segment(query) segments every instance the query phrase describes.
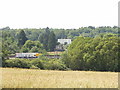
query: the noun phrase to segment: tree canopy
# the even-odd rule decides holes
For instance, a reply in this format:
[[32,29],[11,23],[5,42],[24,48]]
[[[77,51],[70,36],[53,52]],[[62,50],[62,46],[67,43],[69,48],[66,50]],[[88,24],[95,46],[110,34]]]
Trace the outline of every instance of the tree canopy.
[[18,45],[21,46],[25,44],[25,43],[28,39],[26,36],[25,32],[22,30],[18,33],[17,37],[18,41]]
[[56,37],[53,31],[50,31],[48,27],[44,30],[46,31],[44,32],[39,36],[39,40],[43,45],[44,49],[46,49],[48,51],[54,51],[54,49],[57,43]]
[[23,53],[28,52],[40,52],[38,53],[42,52],[43,48],[43,46],[39,41],[35,41],[27,40],[25,44],[23,46],[21,50],[21,52],[25,52]]
[[[57,44],[57,39],[62,39],[67,38],[72,39],[72,44],[68,45],[65,45],[65,50],[66,50],[62,56],[62,58],[58,60],[58,62],[55,62],[55,66],[56,65],[58,64],[59,60],[61,65],[71,69],[74,70],[84,70],[103,71],[120,71],[119,69],[120,67],[120,57],[119,53],[120,49],[120,32],[118,32],[118,28],[117,26],[111,27],[97,27],[89,26],[87,27],[82,27],[78,29],[62,29],[44,28],[34,29],[36,28],[31,29],[25,28],[27,29],[11,29],[8,27],[2,28],[4,29],[0,29],[0,31],[2,34],[0,33],[0,50],[1,50],[0,54],[2,58],[3,64],[4,65],[7,58],[12,54],[18,53],[21,52],[31,52],[46,53],[46,51],[54,51],[54,49]],[[53,61],[51,59],[50,63],[52,66]],[[15,66],[17,65],[20,60],[17,61]],[[14,64],[11,59],[10,63]],[[37,60],[36,59],[35,63],[38,64]],[[46,61],[45,65],[48,66],[46,63],[49,63]],[[14,59],[13,62],[15,61]],[[44,59],[43,62],[44,64]]]
[[62,59],[66,65],[70,68],[74,70],[88,70],[105,71],[118,71],[118,60],[120,60],[120,58],[118,58],[118,52],[120,51],[119,46],[120,48],[120,43],[118,43],[118,40],[120,40],[120,38],[117,38],[119,37],[112,35],[114,36],[107,35],[103,37],[89,38],[91,37],[83,37],[81,36],[76,38],[68,48],[68,49],[65,54],[64,54]]

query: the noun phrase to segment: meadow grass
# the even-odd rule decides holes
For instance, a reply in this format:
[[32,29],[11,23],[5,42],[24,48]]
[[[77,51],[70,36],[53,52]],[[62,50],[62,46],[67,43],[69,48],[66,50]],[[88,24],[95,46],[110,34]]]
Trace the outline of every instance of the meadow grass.
[[59,71],[47,70],[29,69],[10,68],[0,68],[1,71],[2,69],[2,74],[0,71],[0,73],[2,76],[2,88],[117,88],[118,86],[118,73],[112,72],[101,72],[83,71]]

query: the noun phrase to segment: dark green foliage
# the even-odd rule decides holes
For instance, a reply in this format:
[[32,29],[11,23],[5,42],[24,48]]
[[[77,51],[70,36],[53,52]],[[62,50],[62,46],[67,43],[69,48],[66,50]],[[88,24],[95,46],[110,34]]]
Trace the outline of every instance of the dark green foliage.
[[44,67],[40,59],[34,59],[30,61],[31,65],[31,68],[35,67],[33,68],[37,67],[36,68],[44,69]]
[[11,60],[6,60],[5,63],[5,67],[11,67],[24,68],[31,68],[36,69],[34,68],[40,69],[44,69],[43,64],[42,64],[40,59],[30,59],[32,60],[28,59],[9,59]]
[[44,68],[50,70],[67,70],[68,68],[64,65],[66,64],[62,64],[64,63],[60,60],[58,59],[50,59],[46,61],[42,61],[44,65]]
[[43,45],[44,49],[48,51],[54,51],[54,49],[56,45],[57,42],[56,37],[53,31],[50,32],[48,26],[45,30],[45,32],[40,35],[39,40]]
[[31,66],[29,62],[29,60],[25,59],[9,59],[11,60],[6,60],[5,63],[5,67],[11,67],[24,68],[30,68]]
[[17,36],[18,42],[18,44],[20,47],[25,44],[25,42],[29,39],[25,36],[27,35],[25,33],[22,29]]
[[102,37],[91,38],[87,37],[80,37],[76,38],[68,48],[68,51],[64,54],[63,55],[62,60],[66,65],[68,67],[74,70],[85,70],[106,71],[119,71],[118,68],[118,60],[120,60],[118,57],[118,52],[120,51],[118,44],[119,46],[118,40],[120,40],[120,38],[117,37],[113,35],[109,34]]
[[0,49],[1,53],[0,54],[2,60],[2,64],[4,67],[5,64],[5,62],[4,64],[5,60],[9,58],[9,55],[15,53],[19,51],[19,49],[17,45],[17,43],[14,38],[10,35],[10,32],[3,32],[2,30],[1,34],[2,33],[1,37],[2,35],[2,38],[0,38]]
[[48,43],[49,35],[50,33],[49,28],[46,28],[44,33],[41,34],[39,38],[39,41],[43,44],[44,48],[44,49],[48,51]]
[[68,68],[64,65],[62,61],[58,59],[48,59],[42,58],[39,58],[35,59],[14,59],[6,60],[5,63],[5,67],[10,67],[25,68],[40,69],[55,70],[68,70]]
[[50,33],[48,41],[48,47],[49,51],[54,51],[54,49],[56,46],[57,40],[56,40],[54,32],[53,31],[51,32]]
[[[49,31],[53,31],[55,33],[56,39],[64,38],[68,38],[73,39],[77,36],[93,37],[95,37],[100,34],[104,34],[109,33],[118,34],[119,32],[118,33],[118,28],[117,26],[111,27],[106,26],[102,27],[96,27],[96,28],[92,26],[88,26],[90,27],[82,27],[78,29],[54,29],[50,28],[46,27],[48,28],[44,28],[34,29],[36,28],[31,29],[25,28],[27,29],[13,29],[7,30],[9,29],[3,30],[1,31],[7,32],[9,31],[12,36],[14,36],[15,39],[17,39],[17,35],[15,34],[17,34],[22,30],[24,30],[27,38],[29,39],[27,40],[31,40],[34,41],[40,39],[40,37],[44,32],[44,30],[47,30],[47,33],[49,33]],[[42,40],[41,38],[40,42]]]
[[26,42],[21,49],[21,52],[25,52],[23,53],[28,52],[39,52],[40,53],[46,51],[43,49],[43,45],[38,41],[34,41],[28,40]]
[[[116,36],[120,36],[119,31],[117,26],[111,27],[98,27],[96,28],[92,26],[88,26],[90,27],[82,27],[78,29],[51,29],[47,27],[48,28],[38,29],[11,29],[7,27],[0,31],[3,34],[0,34],[0,47],[1,45],[0,51],[1,49],[0,55],[2,60],[3,66],[16,67],[29,68],[33,68],[50,69],[65,70],[66,68],[70,68],[73,70],[87,70],[106,71],[120,71],[119,67],[117,66],[120,66],[120,57],[119,53],[120,49],[120,39]],[[56,43],[56,39],[60,39],[61,38],[69,38],[73,40],[72,44],[68,47],[67,44],[65,48],[69,47],[68,48],[62,56],[62,60],[54,59],[50,59],[42,58],[45,56],[40,56],[39,61],[38,59],[34,60],[30,60],[24,59],[25,60],[18,59],[12,60],[10,61],[5,59],[9,59],[10,54],[14,54],[20,52],[33,52],[46,53],[45,49],[48,51],[53,51],[55,47]],[[28,41],[26,41],[27,39],[28,37]],[[13,61],[14,63],[11,62]],[[9,63],[10,65],[7,64]]]

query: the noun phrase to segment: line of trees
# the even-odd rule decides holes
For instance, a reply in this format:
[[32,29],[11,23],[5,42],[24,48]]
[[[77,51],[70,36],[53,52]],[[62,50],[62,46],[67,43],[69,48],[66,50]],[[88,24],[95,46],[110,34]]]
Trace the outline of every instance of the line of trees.
[[110,34],[106,34],[108,35],[100,36],[95,38],[85,37],[80,36],[76,38],[68,48],[67,51],[65,51],[60,59],[49,59],[44,57],[44,56],[37,59],[31,59],[33,60],[25,59],[16,59],[6,60],[5,62],[5,66],[10,67],[28,68],[48,69],[51,70],[74,70],[99,71],[106,71],[119,72],[120,70],[119,66],[120,64],[120,58],[119,54],[120,48],[120,37],[115,36],[117,35]]
[[108,34],[106,33],[120,34],[120,32],[118,32],[118,28],[117,26],[111,27],[110,26],[98,27],[89,26],[87,27],[83,27],[76,29],[60,29],[54,28],[56,29],[51,28],[43,28],[35,29],[37,28],[29,29],[28,28],[22,29],[11,29],[9,28],[8,30],[8,27],[1,29],[0,31],[5,32],[9,32],[13,37],[17,39],[17,35],[16,34],[18,33],[22,30],[25,32],[26,36],[28,39],[29,40],[36,41],[34,40],[39,40],[40,35],[44,33],[46,29],[48,29],[50,32],[53,31],[56,37],[56,39],[65,38],[73,39],[77,37],[78,36],[91,37],[95,37],[99,35],[100,34]]
[[[32,52],[36,52],[34,51],[39,52],[40,52],[40,50],[36,50],[37,48],[41,49],[40,48],[43,50],[44,49],[47,51],[54,51],[55,46],[56,48],[57,41],[56,37],[53,31],[50,31],[48,27],[47,27],[44,32],[39,35],[38,40],[33,41],[31,40],[27,41],[28,39],[26,36],[25,32],[22,30],[17,34],[17,39],[18,43],[17,43],[20,48],[24,49],[23,52],[30,52],[28,51]],[[32,47],[33,46],[35,47]],[[30,49],[32,50],[29,50]]]
[[[3,66],[16,67],[18,66],[16,65],[21,65],[18,67],[25,68],[24,64],[29,66],[29,68],[34,67],[35,67],[43,69],[57,69],[59,65],[59,69],[63,68],[64,71],[64,67],[68,69],[77,70],[83,70],[102,71],[120,71],[118,67],[119,67],[120,61],[119,53],[120,49],[120,39],[118,29],[117,27],[97,27],[99,28],[92,27],[88,26],[90,27],[84,27],[77,29],[71,29],[67,30],[63,29],[51,29],[47,27],[48,28],[40,29],[23,29],[13,30],[7,27],[7,29],[1,29],[0,31],[2,34],[0,38],[0,45],[2,46],[0,49],[2,49],[0,53],[2,60]],[[33,62],[27,62],[24,60],[19,59],[17,60],[10,60],[8,59],[9,55],[13,54],[17,52],[40,52],[45,53],[48,51],[54,51],[54,49],[57,43],[57,38],[70,38],[74,41],[72,43],[63,54],[61,59],[50,60],[46,59],[41,60],[40,58],[37,62],[37,60],[33,60]],[[39,66],[40,61],[42,64],[43,66]],[[28,63],[26,64],[23,63]],[[45,67],[43,68],[40,67]]]
[[8,59],[11,54],[14,54],[20,52],[36,52],[46,54],[47,51],[54,51],[54,49],[56,45],[57,42],[56,37],[53,31],[49,31],[49,28],[46,28],[43,33],[39,35],[39,39],[37,40],[29,40],[25,32],[23,31],[25,30],[20,30],[20,31],[15,33],[15,34],[10,31],[6,31],[0,30],[0,31],[2,34],[0,38],[1,42],[0,40],[1,50],[2,52],[0,54],[2,58],[1,57],[3,64],[4,67],[4,63],[6,59]]

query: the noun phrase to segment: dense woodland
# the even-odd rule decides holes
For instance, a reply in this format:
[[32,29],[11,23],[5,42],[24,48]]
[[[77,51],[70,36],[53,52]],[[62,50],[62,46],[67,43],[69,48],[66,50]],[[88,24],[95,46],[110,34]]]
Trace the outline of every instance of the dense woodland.
[[[118,65],[119,67],[120,56],[119,58],[120,44],[120,39],[119,35],[118,28],[117,26],[111,27],[107,26],[103,27],[96,27],[90,26],[88,27],[82,27],[78,29],[55,29],[47,27],[48,28],[44,28],[34,29],[36,28],[28,29],[29,28],[21,29],[11,29],[7,27],[0,29],[1,34],[0,43],[0,48],[2,52],[0,54],[2,59],[2,63],[4,67],[10,67],[29,68],[49,69],[56,70],[82,70],[101,71],[120,71]],[[43,56],[39,58],[31,60],[27,59],[9,59],[9,56],[16,53],[21,52],[37,52],[45,54],[49,51],[54,51],[55,46],[59,44],[56,39],[66,39],[64,38],[72,39],[72,44],[69,45],[62,55],[60,59],[49,59]]]

